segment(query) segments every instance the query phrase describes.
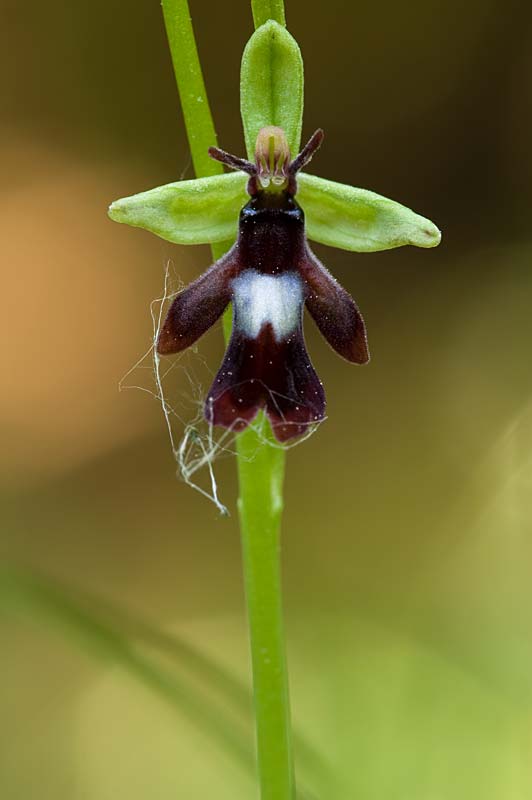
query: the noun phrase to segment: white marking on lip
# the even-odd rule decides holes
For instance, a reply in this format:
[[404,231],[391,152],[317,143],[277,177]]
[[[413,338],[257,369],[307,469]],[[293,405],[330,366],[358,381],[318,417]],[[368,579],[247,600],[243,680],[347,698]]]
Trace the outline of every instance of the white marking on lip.
[[296,329],[300,322],[303,299],[303,290],[301,280],[296,272],[283,273],[277,276],[265,275],[253,269],[249,269],[240,274],[232,283],[235,313],[235,326],[249,338],[256,338],[265,324],[271,324],[277,341],[285,339]]

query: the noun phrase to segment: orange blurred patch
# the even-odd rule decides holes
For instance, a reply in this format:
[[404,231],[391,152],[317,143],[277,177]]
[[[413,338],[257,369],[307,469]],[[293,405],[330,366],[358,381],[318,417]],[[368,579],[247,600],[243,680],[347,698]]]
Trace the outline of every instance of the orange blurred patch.
[[9,485],[50,478],[143,433],[161,422],[157,406],[132,393],[118,394],[119,379],[151,344],[152,329],[148,303],[162,291],[164,265],[169,256],[179,253],[179,270],[188,280],[191,256],[146,234],[114,225],[106,216],[107,206],[125,184],[124,175],[112,174],[104,164],[76,163],[59,153],[34,145],[9,142],[1,144],[7,167],[7,186],[0,208],[0,231],[4,252],[3,294],[6,301],[3,312],[1,417],[3,421],[4,458],[0,469]]

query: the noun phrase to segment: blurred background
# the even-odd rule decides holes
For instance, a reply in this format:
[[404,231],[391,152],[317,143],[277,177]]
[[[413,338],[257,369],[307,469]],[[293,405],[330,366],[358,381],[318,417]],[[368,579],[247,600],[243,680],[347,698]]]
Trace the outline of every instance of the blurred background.
[[[329,419],[310,440],[288,454],[283,561],[293,713],[298,728],[328,766],[325,771],[309,758],[298,772],[319,798],[434,800],[523,800],[532,794],[532,382],[531,357],[532,12],[514,0],[358,4],[288,0],[286,20],[306,59],[305,136],[321,125],[328,138],[311,168],[316,174],[378,191],[433,219],[443,231],[442,245],[434,252],[407,248],[376,254],[353,254],[316,246],[319,256],[356,299],[367,321],[372,362],[355,369],[332,354],[311,325],[306,325],[309,349],[327,390]],[[209,683],[184,645],[210,655],[247,685],[249,672],[232,458],[215,463],[220,494],[232,515],[222,519],[213,504],[178,480],[160,405],[144,391],[118,393],[118,383],[152,343],[151,300],[161,295],[166,264],[186,283],[209,264],[209,248],[182,248],[107,220],[107,204],[119,197],[192,175],[159,3],[154,0],[95,0],[91,4],[3,0],[0,151],[2,183],[0,224],[3,258],[2,460],[0,755],[0,795],[7,800],[89,800],[254,797],[253,779],[210,733],[194,703]],[[191,9],[221,147],[243,154],[238,95],[239,60],[253,26],[248,2],[192,2]],[[98,601],[119,610],[114,634],[103,633],[46,592],[50,580],[94,612]],[[148,658],[146,647],[164,670],[184,672],[166,692],[137,658]],[[220,327],[200,343],[200,355],[214,371],[223,351]],[[149,369],[128,382],[149,386]],[[121,636],[126,632],[139,647],[130,653]],[[153,627],[169,635],[154,648]],[[186,377],[175,371],[176,398]],[[242,720],[242,734],[249,745],[251,728]]]

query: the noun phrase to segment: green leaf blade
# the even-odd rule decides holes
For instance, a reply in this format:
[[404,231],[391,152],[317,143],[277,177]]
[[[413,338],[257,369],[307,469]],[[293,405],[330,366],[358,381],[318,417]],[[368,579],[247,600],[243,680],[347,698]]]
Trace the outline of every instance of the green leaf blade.
[[241,112],[248,158],[253,159],[257,134],[262,127],[274,125],[284,129],[293,158],[298,153],[300,144],[303,112],[303,62],[298,44],[285,28],[272,19],[258,28],[249,40],[243,53],[241,71]]
[[109,216],[114,221],[145,229],[170,242],[181,244],[204,244],[234,239],[236,235],[240,210],[247,200],[246,187],[248,176],[241,172],[192,180],[175,182],[115,201],[109,208]]
[[431,221],[417,214],[401,204],[369,191],[330,181],[302,172],[298,177],[298,193],[297,198],[305,212],[308,237],[313,241],[351,251],[362,252],[371,252],[390,249],[408,244],[426,248],[437,246],[441,239],[441,233]]

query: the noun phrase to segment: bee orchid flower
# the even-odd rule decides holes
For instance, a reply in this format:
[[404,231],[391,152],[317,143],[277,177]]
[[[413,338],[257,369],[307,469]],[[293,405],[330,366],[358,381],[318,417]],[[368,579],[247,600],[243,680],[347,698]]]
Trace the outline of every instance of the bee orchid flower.
[[[440,233],[433,223],[401,205],[371,192],[322,179],[302,172],[323,141],[323,131],[317,130],[294,160],[291,156],[289,140],[281,126],[255,127],[254,161],[239,158],[212,146],[209,155],[231,169],[231,173],[169,184],[113,203],[108,211],[113,220],[145,228],[172,242],[184,244],[220,242],[236,238],[236,242],[223,257],[175,297],[155,343],[159,354],[175,354],[192,345],[218,320],[230,302],[233,308],[233,331],[223,361],[205,400],[205,418],[211,423],[238,431],[246,427],[264,407],[276,438],[282,442],[301,435],[325,417],[325,393],[306,349],[303,333],[303,311],[305,306],[332,349],[349,362],[364,365],[369,359],[365,325],[356,304],[311,251],[306,237],[318,242],[360,252],[381,250],[408,244],[431,248],[440,242]],[[247,53],[251,71],[255,72],[261,37],[270,37],[276,47],[293,47],[285,30],[271,21],[256,32],[243,56],[244,73]],[[253,121],[254,108],[263,101],[262,93],[256,92],[248,114],[243,106],[243,119]],[[252,124],[244,124],[249,153]],[[297,142],[300,132],[294,129],[289,139]]]

